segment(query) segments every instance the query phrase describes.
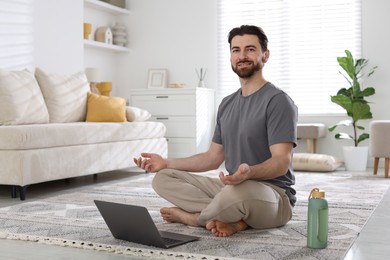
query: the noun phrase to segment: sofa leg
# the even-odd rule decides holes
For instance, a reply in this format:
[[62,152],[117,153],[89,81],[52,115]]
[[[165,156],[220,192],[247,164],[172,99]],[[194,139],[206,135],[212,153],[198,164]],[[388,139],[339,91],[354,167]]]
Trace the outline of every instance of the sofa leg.
[[29,185],[23,186],[12,185],[11,190],[11,196],[12,198],[16,198],[17,196],[17,192],[19,192],[20,196],[20,200],[24,201],[26,198],[26,190]]
[[13,185],[11,187],[11,196],[12,198],[16,198],[17,196],[17,186]]
[[96,181],[97,181],[98,177],[98,174],[93,174],[93,180]]
[[26,186],[20,186],[19,188],[20,196],[20,200],[24,201],[26,198],[26,190],[28,186],[28,185]]

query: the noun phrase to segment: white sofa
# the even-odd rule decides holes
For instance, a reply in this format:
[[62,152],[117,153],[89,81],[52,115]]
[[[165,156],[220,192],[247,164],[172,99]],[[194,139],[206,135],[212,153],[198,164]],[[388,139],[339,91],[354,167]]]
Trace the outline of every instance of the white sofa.
[[83,72],[71,76],[48,74],[37,68],[35,75],[27,71],[12,72],[0,70],[0,185],[12,185],[12,197],[16,197],[19,191],[21,201],[26,198],[26,188],[32,184],[93,174],[135,166],[132,159],[145,151],[167,156],[167,142],[164,137],[166,129],[163,123],[146,121],[150,114],[146,111],[137,108],[125,107],[125,122],[85,122],[90,109],[87,95],[89,91],[89,85]]

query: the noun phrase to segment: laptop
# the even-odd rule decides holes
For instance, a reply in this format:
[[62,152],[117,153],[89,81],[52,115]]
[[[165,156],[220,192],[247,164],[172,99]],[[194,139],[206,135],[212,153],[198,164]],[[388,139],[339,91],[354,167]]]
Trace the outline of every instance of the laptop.
[[176,233],[158,230],[149,213],[145,207],[104,201],[94,200],[96,205],[112,234],[115,238],[145,245],[154,246],[162,248],[171,248],[191,241],[198,240],[199,237]]

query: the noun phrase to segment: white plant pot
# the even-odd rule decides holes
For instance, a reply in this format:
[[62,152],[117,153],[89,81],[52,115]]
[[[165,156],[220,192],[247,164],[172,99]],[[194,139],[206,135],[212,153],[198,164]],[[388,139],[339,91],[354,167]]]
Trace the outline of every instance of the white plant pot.
[[351,146],[344,146],[343,149],[344,158],[345,166],[346,170],[351,171],[365,171],[367,167],[368,151],[368,147],[366,146],[357,147]]

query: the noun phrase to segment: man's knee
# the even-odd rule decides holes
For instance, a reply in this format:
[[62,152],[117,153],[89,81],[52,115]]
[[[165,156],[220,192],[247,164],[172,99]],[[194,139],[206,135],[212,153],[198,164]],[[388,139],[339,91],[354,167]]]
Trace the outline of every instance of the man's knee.
[[169,169],[163,169],[156,173],[152,181],[152,188],[156,191],[160,190],[160,188],[164,186],[164,183],[166,183],[168,177]]
[[[241,219],[245,221],[251,227],[260,229],[281,226],[288,222],[291,218],[291,210],[288,199],[284,199],[280,194],[268,185],[253,182],[253,183],[248,182],[237,185],[228,185],[223,188],[223,193],[219,202],[219,205],[231,205],[231,209],[236,210],[242,214]],[[285,206],[286,202],[289,205]]]

